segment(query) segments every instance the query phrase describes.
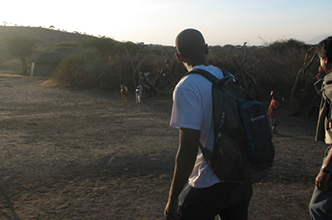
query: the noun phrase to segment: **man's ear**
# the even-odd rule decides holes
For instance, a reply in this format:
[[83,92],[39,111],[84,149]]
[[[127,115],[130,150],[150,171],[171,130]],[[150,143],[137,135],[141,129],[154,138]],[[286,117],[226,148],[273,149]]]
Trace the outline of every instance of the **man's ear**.
[[209,53],[208,44],[205,44],[204,50],[207,56]]
[[326,64],[328,63],[328,58],[326,57],[322,58],[320,58],[323,63]]
[[179,53],[175,53],[176,56],[179,62],[183,63],[184,62],[182,57]]

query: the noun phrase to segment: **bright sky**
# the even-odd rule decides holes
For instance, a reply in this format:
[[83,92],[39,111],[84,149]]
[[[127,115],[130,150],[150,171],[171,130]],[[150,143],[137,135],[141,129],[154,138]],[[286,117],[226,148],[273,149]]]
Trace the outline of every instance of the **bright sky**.
[[314,38],[319,37],[316,41],[310,43],[317,43],[328,35],[332,35],[332,0],[115,0],[99,0],[89,1],[67,0],[48,1],[42,0],[8,0],[1,3],[0,25],[7,21],[7,26],[12,26],[16,24],[20,26],[40,26],[48,28],[52,25],[57,29],[72,32],[76,31],[96,36],[107,36],[119,41],[143,42],[147,44],[158,44],[174,46],[174,39],[181,30],[188,28],[195,28],[201,31],[209,45],[223,45],[227,44],[240,45],[247,41],[249,45],[262,45],[263,41],[270,42],[277,40],[294,38],[306,42]]

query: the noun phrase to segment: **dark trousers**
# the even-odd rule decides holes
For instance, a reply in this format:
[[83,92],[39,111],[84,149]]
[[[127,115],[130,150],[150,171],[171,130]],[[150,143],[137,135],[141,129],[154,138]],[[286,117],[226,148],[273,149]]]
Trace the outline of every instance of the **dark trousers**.
[[[332,218],[332,177],[331,174],[327,183],[328,192],[324,192],[315,187],[309,206],[310,218],[313,220],[331,220]],[[326,151],[324,156],[323,165],[325,160],[325,159],[330,152],[331,150],[331,146],[329,146]]]
[[332,192],[325,192],[321,191],[316,187],[315,187],[309,206],[310,218],[313,220],[331,220],[332,218]]
[[223,183],[219,183],[207,188],[191,188],[184,201],[182,205],[182,220],[214,220],[215,216],[219,215],[222,220],[248,220],[248,210],[249,202],[252,196],[252,185],[244,185],[225,182]]

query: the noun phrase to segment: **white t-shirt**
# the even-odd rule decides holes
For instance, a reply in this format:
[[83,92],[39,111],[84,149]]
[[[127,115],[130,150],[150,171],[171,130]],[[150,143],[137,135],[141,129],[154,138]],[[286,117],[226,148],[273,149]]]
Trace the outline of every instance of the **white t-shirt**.
[[[187,128],[201,131],[200,141],[203,145],[205,147],[212,151],[213,148],[214,136],[212,118],[212,84],[209,80],[202,76],[197,74],[189,74],[181,79],[175,88],[173,94],[173,105],[170,125],[179,128]],[[203,188],[211,186],[216,183],[220,182],[207,163],[204,158],[199,148],[194,168],[189,179],[189,183],[192,187],[199,188]],[[219,78],[223,77],[222,71],[218,68],[211,65],[208,66],[200,65],[193,68],[194,69],[202,69],[207,71]]]
[[325,143],[328,144],[332,144],[332,130],[330,128],[328,129],[326,129],[328,125],[329,126],[328,118],[325,118],[325,123],[324,121],[325,125]]

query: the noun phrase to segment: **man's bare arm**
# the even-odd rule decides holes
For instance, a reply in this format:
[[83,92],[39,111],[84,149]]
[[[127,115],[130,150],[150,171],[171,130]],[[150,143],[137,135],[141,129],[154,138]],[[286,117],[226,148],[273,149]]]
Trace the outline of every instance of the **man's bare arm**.
[[164,212],[174,217],[176,214],[178,207],[178,197],[187,182],[190,175],[193,169],[198,151],[198,146],[200,135],[200,131],[191,129],[180,128],[179,133],[179,147],[176,158],[174,171],[173,178],[171,186],[169,193],[169,198],[168,203]]
[[[317,176],[315,180],[315,183],[318,189],[323,191],[326,192],[327,192],[327,183],[330,177],[330,173],[323,172],[323,169],[321,169],[321,170]],[[331,172],[332,170],[332,152],[331,150],[325,161],[323,165],[326,171]]]

